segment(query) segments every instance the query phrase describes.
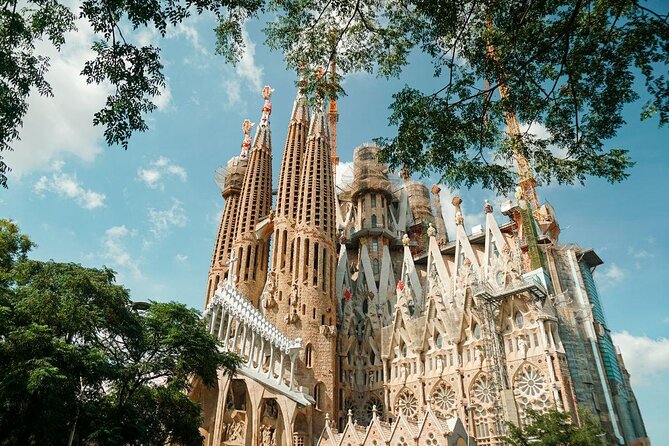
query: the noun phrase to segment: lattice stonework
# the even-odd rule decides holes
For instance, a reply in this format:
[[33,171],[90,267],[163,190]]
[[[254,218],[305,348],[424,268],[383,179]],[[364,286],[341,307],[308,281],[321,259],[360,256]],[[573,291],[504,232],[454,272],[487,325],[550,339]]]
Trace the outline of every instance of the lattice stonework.
[[434,409],[443,415],[448,416],[456,416],[456,395],[453,389],[445,383],[437,385],[432,394],[432,400]]
[[553,405],[546,379],[537,368],[529,364],[525,364],[517,372],[514,382],[514,392],[516,396],[516,400],[519,410],[520,419],[522,424],[528,423],[527,410],[532,409],[539,412],[543,412],[551,409]]
[[478,402],[483,405],[488,405],[492,403],[494,399],[495,394],[494,383],[485,375],[481,375],[477,380],[474,385],[472,391],[473,395]]
[[395,410],[396,414],[401,413],[410,418],[417,416],[418,412],[418,401],[416,397],[412,392],[406,389],[400,393],[400,394],[397,398],[395,406]]

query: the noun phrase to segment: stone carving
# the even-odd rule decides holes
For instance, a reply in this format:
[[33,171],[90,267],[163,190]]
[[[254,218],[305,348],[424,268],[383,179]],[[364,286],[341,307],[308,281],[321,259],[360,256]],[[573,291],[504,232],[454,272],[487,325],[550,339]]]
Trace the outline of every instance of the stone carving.
[[259,446],[276,446],[275,432],[274,428],[268,425],[260,425],[259,440]]
[[527,344],[524,337],[520,336],[517,340],[518,349],[519,355],[520,353],[521,358],[525,359],[527,356]]
[[237,420],[234,420],[229,423],[223,423],[223,441],[227,442],[230,444],[244,444],[244,438],[245,422]]
[[455,215],[455,221],[456,225],[463,225],[464,223],[464,219],[463,214],[461,210],[461,206],[462,200],[460,197],[456,196],[452,198],[452,203],[456,210]]
[[300,319],[296,309],[293,309],[292,312],[285,316],[284,321],[288,324],[296,324]]
[[319,332],[327,338],[329,339],[334,336],[336,335],[336,326],[326,325],[321,325],[319,328]]
[[274,270],[271,270],[267,281],[265,287],[261,296],[262,307],[267,310],[276,307],[277,303],[274,297],[276,290],[276,274]]
[[428,238],[429,237],[435,237],[437,233],[436,229],[433,226],[430,222],[427,231]]

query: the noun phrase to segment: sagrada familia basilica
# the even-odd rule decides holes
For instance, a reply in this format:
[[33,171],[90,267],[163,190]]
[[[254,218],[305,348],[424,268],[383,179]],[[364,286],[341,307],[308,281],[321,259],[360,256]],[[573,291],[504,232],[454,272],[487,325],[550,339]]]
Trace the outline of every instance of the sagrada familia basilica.
[[[318,446],[500,445],[508,422],[523,425],[530,409],[568,411],[576,424],[582,409],[599,418],[613,444],[650,444],[622,357],[613,344],[592,273],[603,262],[593,250],[558,242],[559,226],[550,205],[538,205],[532,184],[521,182],[514,198],[503,204],[498,214],[490,203],[481,203],[485,224],[467,228],[458,196],[442,209],[439,187],[414,182],[406,175],[394,181],[377,158],[378,148],[367,144],[354,149],[352,182],[337,188],[335,181],[338,109],[334,101],[311,110],[304,94],[298,93],[289,119],[275,202],[273,197],[270,87],[265,87],[261,121],[251,139],[252,122],[245,120],[242,153],[216,172],[225,204],[209,274],[204,315],[209,330],[221,340],[222,348],[239,354],[244,363],[233,378],[221,371],[216,386],[195,385],[191,397],[203,404],[205,445]],[[445,219],[454,219],[456,231],[447,234]]]

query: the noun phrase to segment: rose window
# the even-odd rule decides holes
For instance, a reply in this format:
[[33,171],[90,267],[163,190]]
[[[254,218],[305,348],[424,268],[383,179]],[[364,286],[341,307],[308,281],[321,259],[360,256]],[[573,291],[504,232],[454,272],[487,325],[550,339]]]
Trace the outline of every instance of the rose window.
[[536,397],[543,393],[546,386],[545,378],[535,369],[527,366],[517,380],[517,386],[521,393],[528,397]]
[[416,398],[412,393],[406,391],[399,396],[396,405],[396,411],[399,415],[400,411],[406,416],[410,418],[415,417],[418,412],[418,402]]
[[485,404],[492,403],[495,394],[495,390],[493,384],[486,376],[481,376],[476,382],[473,389],[474,396],[481,402]]
[[435,406],[438,410],[444,414],[451,413],[455,407],[456,403],[455,393],[451,387],[442,384],[433,392],[432,399]]

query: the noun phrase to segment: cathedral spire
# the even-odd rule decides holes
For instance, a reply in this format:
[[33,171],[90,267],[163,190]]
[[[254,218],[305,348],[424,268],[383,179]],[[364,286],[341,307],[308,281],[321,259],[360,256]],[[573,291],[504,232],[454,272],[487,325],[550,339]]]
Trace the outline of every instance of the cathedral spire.
[[[333,175],[336,175],[336,169],[339,163],[339,158],[337,152],[337,125],[339,117],[337,102],[336,97],[330,100],[328,110],[328,119],[330,134],[330,140],[331,160],[333,168]],[[333,60],[330,65],[330,78],[334,85],[337,81],[336,64]]]
[[269,241],[255,238],[255,231],[257,224],[263,219],[269,216],[272,203],[272,161],[271,146],[270,117],[272,106],[270,100],[273,89],[266,85],[262,92],[264,103],[260,122],[253,141],[252,147],[248,155],[248,166],[246,170],[241,191],[240,208],[244,210],[244,214],[239,216],[233,249],[238,260],[235,274],[237,281],[237,287],[256,307],[266,278],[269,249]]
[[224,211],[221,217],[218,234],[215,244],[210,268],[205,307],[217,289],[220,281],[224,278],[228,271],[226,263],[237,229],[239,210],[240,196],[247,167],[247,156],[251,143],[250,131],[253,125],[247,118],[243,123],[242,128],[245,135],[242,144],[241,155],[230,159],[226,166],[219,167],[215,173],[215,179],[221,190],[221,194],[225,201]]
[[294,293],[291,293],[290,302],[299,312],[299,318],[293,322],[300,338],[319,353],[312,358],[311,367],[300,371],[305,386],[318,389],[317,395],[329,395],[316,404],[322,410],[314,413],[313,420],[314,432],[322,431],[325,422],[324,413],[329,412],[334,413],[337,407],[337,390],[335,385],[337,381],[336,327],[335,278],[337,257],[336,240],[335,192],[327,117],[323,110],[321,98],[317,97],[317,106],[311,121],[301,168],[298,210],[295,225],[295,234],[292,264]]

